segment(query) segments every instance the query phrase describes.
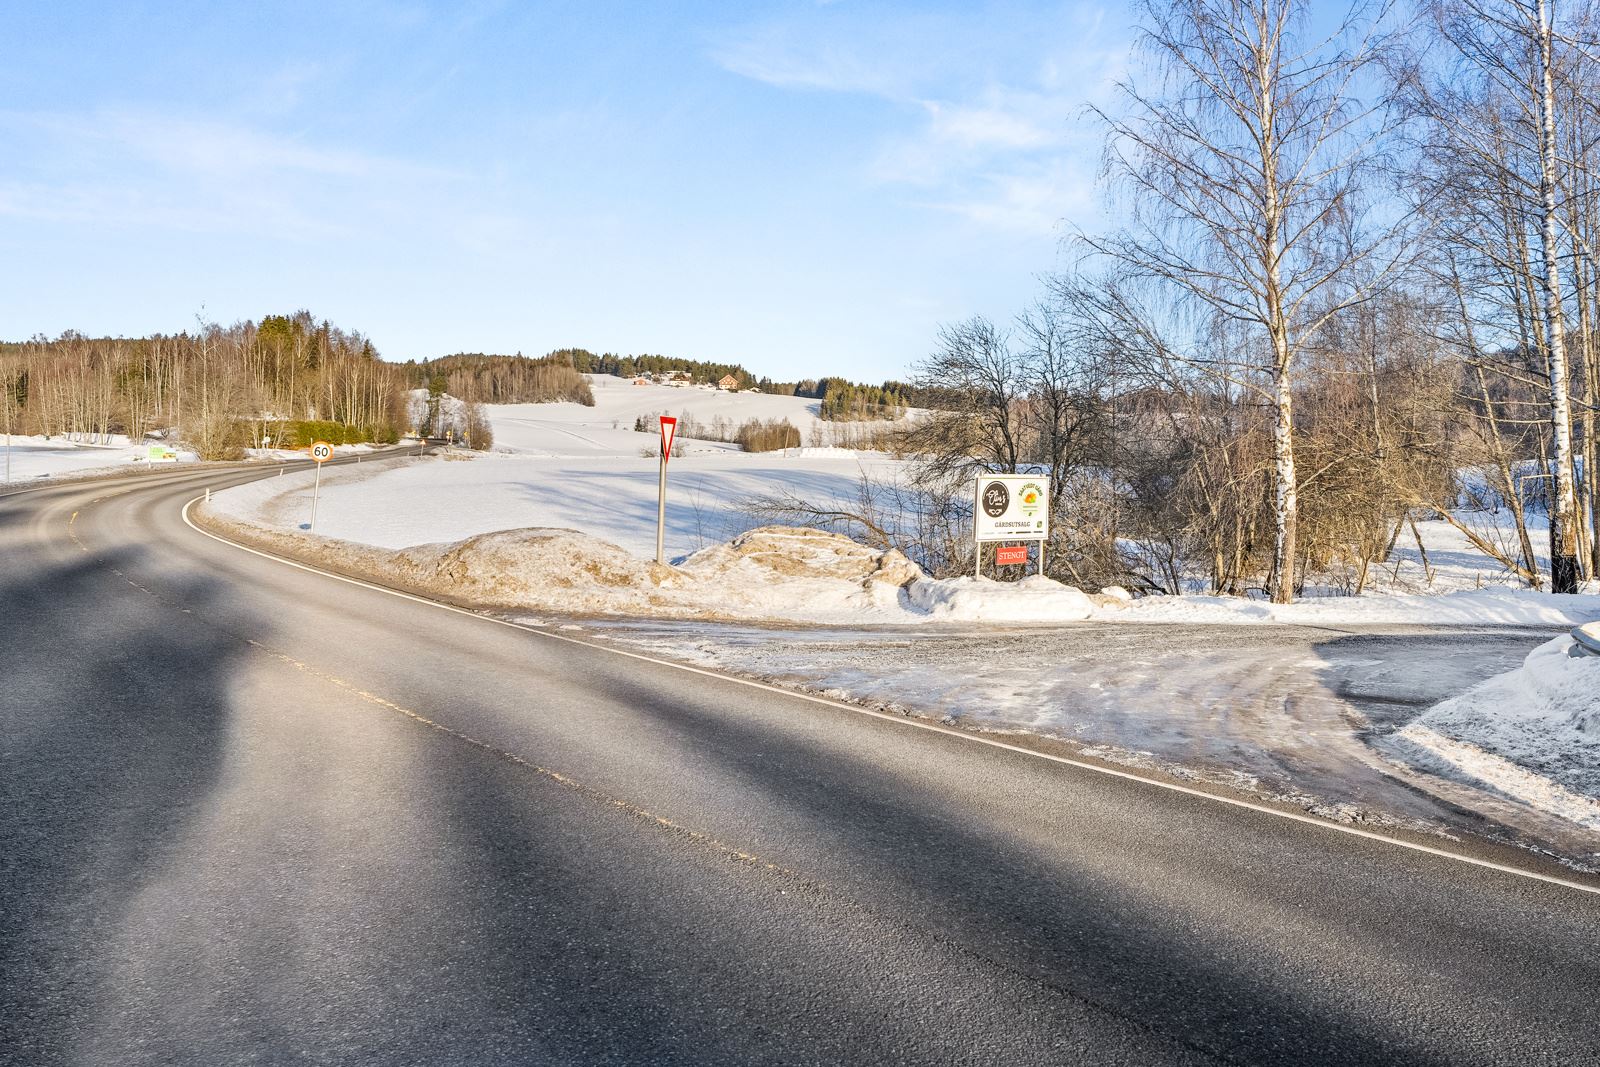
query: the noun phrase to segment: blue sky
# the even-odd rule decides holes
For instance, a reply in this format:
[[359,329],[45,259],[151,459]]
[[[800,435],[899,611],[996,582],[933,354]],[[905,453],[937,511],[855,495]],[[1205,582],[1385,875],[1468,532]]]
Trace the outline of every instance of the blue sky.
[[1064,222],[1094,226],[1099,134],[1081,110],[1121,75],[1129,31],[1122,5],[790,3],[87,3],[18,1],[0,13],[0,338],[64,331],[131,335],[190,327],[199,313],[222,322],[301,307],[368,334],[389,360],[466,350],[540,352],[563,345],[733,361],[776,377],[832,373],[873,380],[898,375],[929,350],[937,324],[979,312],[1005,318],[1038,296],[1036,276],[1057,264]]

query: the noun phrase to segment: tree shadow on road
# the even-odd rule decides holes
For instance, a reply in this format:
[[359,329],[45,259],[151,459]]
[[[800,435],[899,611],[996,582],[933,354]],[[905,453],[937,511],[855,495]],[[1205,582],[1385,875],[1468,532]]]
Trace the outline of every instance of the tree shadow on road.
[[0,613],[5,619],[0,652],[0,1049],[26,1063],[52,1062],[70,1047],[77,1014],[93,999],[103,949],[129,902],[157,869],[216,780],[229,712],[227,680],[242,645],[213,625],[230,614],[209,581],[192,581],[175,591],[185,603],[207,610],[211,625],[134,591],[115,571],[131,573],[144,553],[136,549],[61,563],[10,546],[0,578]]
[[[596,694],[629,706],[717,780],[730,779],[767,795],[781,811],[795,815],[822,854],[836,856],[853,890],[879,901],[883,922],[910,924],[1022,972],[1068,999],[1083,1001],[1223,1058],[1263,1063],[1392,1063],[1437,1061],[1441,1047],[1416,1015],[1436,974],[1477,976],[1477,1016],[1459,1027],[1477,1042],[1496,1041],[1511,1028],[1539,1033],[1538,1043],[1568,1055],[1583,1047],[1600,1056],[1600,1041],[1580,1025],[1587,1012],[1577,991],[1600,979],[1600,969],[1574,982],[1568,945],[1594,940],[1593,927],[1553,908],[1538,936],[1549,939],[1549,981],[1495,988],[1505,960],[1528,950],[1496,914],[1478,913],[1468,892],[1439,938],[1418,938],[1409,926],[1408,895],[1427,887],[1402,857],[1385,855],[1385,846],[1307,839],[1304,830],[1263,816],[1240,815],[1250,830],[1223,851],[1206,849],[1204,833],[1185,829],[1196,800],[1113,778],[1091,784],[1099,802],[1144,808],[1147,834],[1129,840],[1110,837],[1069,808],[1048,813],[1033,799],[1050,796],[1054,768],[1022,766],[1014,756],[933,738],[932,747],[961,746],[955,758],[993,788],[976,790],[979,804],[1010,796],[1024,813],[1018,823],[1054,819],[1071,848],[1058,852],[947,799],[941,782],[920,777],[915,759],[892,767],[849,751],[814,720],[786,729],[716,708],[716,702],[754,699],[720,683],[695,702],[642,685],[623,668],[588,680]],[[1394,860],[1394,877],[1373,881],[1338,856],[1352,848],[1375,862]],[[1326,925],[1328,900],[1341,900],[1342,925]],[[1275,929],[1258,930],[1244,914],[1269,917]],[[1468,883],[1475,874],[1451,869]]]

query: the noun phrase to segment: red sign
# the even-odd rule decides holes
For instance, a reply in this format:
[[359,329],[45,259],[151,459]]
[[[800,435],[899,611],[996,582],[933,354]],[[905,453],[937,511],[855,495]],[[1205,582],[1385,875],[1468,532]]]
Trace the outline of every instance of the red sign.
[[1018,545],[1016,546],[1005,546],[997,547],[995,561],[997,565],[1026,564],[1028,557],[1028,550],[1026,545]]
[[675,417],[659,416],[661,440],[661,455],[664,463],[671,455],[673,442],[675,435],[677,419]]

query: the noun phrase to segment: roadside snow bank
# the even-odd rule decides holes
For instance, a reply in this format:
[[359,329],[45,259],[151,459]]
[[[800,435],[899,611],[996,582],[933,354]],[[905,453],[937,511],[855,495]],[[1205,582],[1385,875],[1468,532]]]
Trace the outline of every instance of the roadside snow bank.
[[1239,623],[1255,622],[1315,625],[1407,624],[1569,626],[1600,618],[1600,595],[1565,595],[1499,588],[1436,594],[1368,594],[1357,597],[1307,597],[1285,606],[1262,600],[1197,595],[1145,597],[1133,602],[1120,616],[1132,622]]
[[496,610],[644,617],[840,624],[903,624],[945,620],[1060,622],[1086,619],[1094,607],[1084,593],[1051,580],[1035,578],[1013,585],[985,580],[935,581],[898,551],[871,548],[838,534],[806,528],[761,527],[700,551],[671,566],[637,558],[618,546],[571,529],[531,528],[482,533],[456,542],[390,549],[295,532],[242,517],[270,487],[271,479],[216,496],[198,515],[233,536],[340,570],[356,572],[412,591]]
[[933,618],[955,621],[1024,622],[1056,622],[1085,620],[1095,613],[1095,603],[1080,590],[1040,575],[1032,575],[1014,583],[1000,582],[985,578],[968,577],[939,581],[924,578],[910,585],[908,591],[913,605]]
[[1529,805],[1600,831],[1600,658],[1583,652],[1571,637],[1563,636],[1535,648],[1519,669],[1494,677],[1464,694],[1438,704],[1411,723],[1376,743],[1387,755],[1424,770],[1475,781]]

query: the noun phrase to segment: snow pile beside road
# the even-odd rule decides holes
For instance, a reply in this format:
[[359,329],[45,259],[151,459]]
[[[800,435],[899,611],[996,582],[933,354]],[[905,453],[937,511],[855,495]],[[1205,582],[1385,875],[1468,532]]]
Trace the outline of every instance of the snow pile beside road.
[[395,552],[393,574],[409,586],[495,608],[585,614],[707,619],[774,620],[824,623],[913,621],[901,587],[922,577],[919,569],[898,552],[874,550],[837,534],[807,529],[763,527],[697,553],[673,567],[640,560],[619,547],[572,530],[524,529],[480,535],[449,545],[422,546]]
[[898,551],[872,548],[835,533],[806,528],[760,527],[695,553],[671,567],[640,559],[623,548],[572,529],[528,528],[477,534],[459,541],[394,549],[290,532],[300,508],[284,509],[286,495],[268,479],[219,494],[197,514],[232,535],[303,559],[428,595],[495,610],[613,616],[794,622],[817,624],[913,624],[934,621],[1061,622],[1085,619],[1094,609],[1090,599],[1074,588],[1040,577],[1013,584],[969,579],[935,581]]
[[1520,668],[1492,678],[1466,693],[1439,704],[1409,724],[1377,743],[1385,754],[1428,771],[1471,780],[1524,803],[1600,831],[1600,658],[1583,652],[1571,637],[1561,637],[1543,644],[1530,653]]
[[1128,621],[1190,623],[1267,623],[1321,625],[1405,624],[1569,626],[1600,618],[1600,595],[1560,595],[1522,590],[1496,588],[1436,594],[1395,595],[1372,593],[1357,597],[1307,597],[1285,606],[1262,600],[1209,596],[1151,596],[1134,601],[1123,615]]
[[909,592],[912,603],[933,618],[952,621],[973,621],[1023,623],[1047,623],[1086,620],[1095,613],[1096,606],[1088,596],[1078,589],[1039,575],[1033,575],[1013,583],[970,577],[940,581],[924,579],[910,585]]
[[688,580],[670,567],[636,559],[616,546],[587,537],[577,531],[557,529],[523,529],[481,534],[452,544],[419,546],[391,553],[384,570],[408,587],[484,606],[512,609],[530,608],[588,614],[606,614],[630,610],[650,613],[675,606],[671,591]]
[[683,560],[680,570],[696,579],[696,595],[716,604],[716,613],[725,617],[786,619],[822,622],[905,622],[908,609],[902,588],[925,578],[919,567],[897,551],[872,549],[839,534],[805,528],[759,527],[728,542],[704,549]]

